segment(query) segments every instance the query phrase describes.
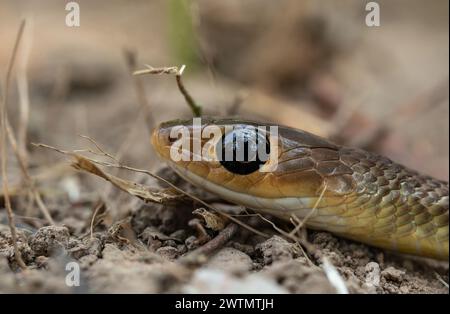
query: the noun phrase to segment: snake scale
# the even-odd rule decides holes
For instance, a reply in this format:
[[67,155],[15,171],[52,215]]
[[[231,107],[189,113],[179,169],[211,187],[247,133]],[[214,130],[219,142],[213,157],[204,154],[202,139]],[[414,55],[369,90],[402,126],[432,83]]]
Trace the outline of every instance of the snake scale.
[[[305,225],[309,228],[327,231],[339,236],[393,251],[444,260],[448,260],[449,252],[449,210],[448,183],[421,174],[396,163],[385,157],[360,149],[336,145],[325,139],[304,131],[279,125],[276,139],[278,146],[278,164],[275,170],[270,172],[253,171],[248,173],[236,171],[213,158],[199,160],[175,161],[170,156],[170,150],[175,140],[169,135],[173,130],[183,128],[189,130],[190,142],[194,134],[192,120],[174,120],[162,124],[153,131],[152,142],[160,158],[171,167],[186,180],[231,202],[246,206],[256,212],[269,214],[288,221],[294,215],[301,219],[308,217]],[[260,126],[265,124],[237,119],[226,119],[202,118],[201,129],[213,125],[218,126],[225,134],[226,126],[230,125],[240,130],[253,126]],[[205,150],[212,158],[215,153],[216,143]],[[202,149],[208,144],[208,139],[201,139]],[[248,164],[240,163],[236,169],[241,169]],[[194,154],[192,149],[183,153]]]

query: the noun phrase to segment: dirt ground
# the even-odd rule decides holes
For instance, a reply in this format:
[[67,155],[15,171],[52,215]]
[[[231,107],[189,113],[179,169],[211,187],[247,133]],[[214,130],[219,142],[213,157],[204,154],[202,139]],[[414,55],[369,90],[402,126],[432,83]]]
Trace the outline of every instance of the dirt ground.
[[[260,219],[250,218],[246,222],[250,225],[272,235],[268,240],[242,228],[225,246],[214,252],[209,259],[182,259],[198,247],[196,231],[188,227],[189,221],[194,219],[192,202],[178,202],[170,205],[148,204],[138,204],[120,220],[113,223],[111,227],[99,226],[92,235],[83,231],[90,212],[86,205],[61,210],[55,218],[62,222],[57,226],[45,226],[37,229],[25,224],[18,225],[19,247],[25,262],[29,268],[26,272],[17,272],[18,267],[12,257],[11,236],[6,224],[0,227],[0,251],[4,257],[0,266],[0,292],[47,293],[216,293],[337,293],[321,267],[324,255],[341,274],[350,293],[449,293],[442,281],[448,282],[448,264],[436,261],[407,258],[335,237],[327,232],[308,231],[308,241],[316,248],[316,252],[306,256],[297,244],[289,242],[281,237],[267,224]],[[65,285],[65,265],[72,261],[78,262],[81,268],[81,286],[72,288]],[[178,184],[187,190],[195,192],[195,187],[189,187],[178,179]],[[165,177],[174,178],[175,174],[164,168]],[[212,238],[218,233],[209,231]],[[206,195],[200,191],[196,195]]]
[[[150,144],[148,131],[159,122],[191,115],[171,76],[146,76],[137,82],[130,74],[130,58],[135,60],[134,69],[152,66],[188,65],[182,80],[207,115],[234,115],[302,128],[341,143],[376,151],[412,168],[446,181],[449,177],[448,66],[448,1],[434,1],[433,5],[420,1],[378,1],[382,9],[382,26],[376,29],[365,27],[365,11],[359,1],[288,1],[190,1],[181,5],[174,1],[110,1],[106,8],[100,1],[80,0],[81,27],[67,28],[64,23],[66,11],[59,1],[20,1],[0,0],[0,81],[3,82],[21,17],[27,20],[9,91],[8,114],[15,133],[24,141],[26,166],[54,223],[50,224],[24,182],[23,174],[12,149],[8,147],[7,172],[13,210],[15,214],[18,247],[27,269],[22,271],[15,259],[3,192],[0,197],[0,292],[39,293],[134,293],[337,293],[336,287],[324,269],[324,259],[337,270],[350,293],[448,293],[448,263],[398,255],[336,237],[328,233],[308,230],[305,247],[287,240],[258,216],[241,217],[241,221],[271,236],[265,238],[239,226],[232,239],[206,256],[191,254],[204,245],[196,224],[203,219],[191,212],[203,206],[187,198],[163,204],[147,203],[118,190],[108,182],[70,167],[70,159],[50,150],[36,147],[30,143],[43,143],[67,150],[96,148],[78,134],[87,135],[125,164],[160,174],[181,188],[216,206],[230,210],[236,207],[184,182],[157,159]],[[145,174],[106,168],[109,173],[160,190],[166,186]],[[77,261],[81,269],[81,285],[73,288],[66,284],[66,264]],[[208,239],[213,239],[222,232],[206,228]],[[24,102],[29,104],[29,114],[23,114]],[[25,124],[25,138],[20,135]],[[0,97],[5,95],[2,83]]]

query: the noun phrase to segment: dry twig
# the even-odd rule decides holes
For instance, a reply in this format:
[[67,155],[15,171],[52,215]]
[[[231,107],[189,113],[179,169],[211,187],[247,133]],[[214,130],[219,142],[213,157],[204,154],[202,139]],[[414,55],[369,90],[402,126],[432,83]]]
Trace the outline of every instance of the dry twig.
[[180,91],[184,97],[186,102],[192,111],[195,117],[200,117],[202,113],[202,108],[198,105],[196,103],[185,87],[181,79],[181,77],[186,67],[185,65],[182,65],[181,68],[175,67],[170,67],[154,68],[150,65],[146,65],[147,69],[135,71],[132,75],[156,74],[175,74],[176,78],[177,85]]
[[[2,120],[4,127],[2,134],[2,137],[6,133],[20,168],[24,180],[27,188],[29,189],[29,194],[35,201],[44,216],[50,224],[55,224],[48,210],[43,201],[32,177],[29,173],[26,158],[26,153],[25,153],[21,152],[20,148],[15,136],[12,128],[9,122],[7,114],[7,101],[9,89],[10,79],[14,62],[18,49],[18,45],[21,37],[23,33],[25,24],[25,19],[21,25],[19,36],[16,44],[13,56],[11,60],[10,67],[8,68],[7,77],[5,84],[4,101],[4,113],[3,117],[4,121]],[[22,96],[22,98],[28,98],[28,94],[27,96]],[[22,127],[26,129],[26,125]],[[25,147],[26,147],[25,143],[23,145]],[[24,151],[26,152],[26,150],[24,147]]]
[[23,20],[18,31],[11,58],[8,65],[5,82],[3,101],[2,101],[0,110],[1,114],[1,134],[0,138],[1,154],[1,170],[3,181],[4,201],[8,216],[9,225],[14,249],[14,256],[17,263],[22,269],[27,269],[26,265],[23,260],[17,244],[17,238],[14,215],[11,204],[8,188],[7,165],[7,147],[6,143],[7,121],[6,110],[8,97],[8,93],[12,70],[15,59],[20,41],[25,25],[25,20]]
[[205,244],[184,256],[180,260],[181,262],[185,262],[189,263],[196,262],[203,256],[209,255],[226,244],[236,233],[239,227],[234,223],[229,223],[225,228],[221,230],[217,236]]

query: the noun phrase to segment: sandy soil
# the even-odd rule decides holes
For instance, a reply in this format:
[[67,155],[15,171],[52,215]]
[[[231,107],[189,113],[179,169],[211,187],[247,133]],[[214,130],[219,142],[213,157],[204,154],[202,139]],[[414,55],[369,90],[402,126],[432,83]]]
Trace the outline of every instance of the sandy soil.
[[[73,213],[61,212],[61,217],[67,216],[61,226],[48,226],[37,229],[24,225],[19,226],[19,246],[23,257],[30,269],[25,273],[13,273],[18,268],[13,258],[9,228],[0,224],[0,254],[5,257],[0,265],[0,292],[62,292],[69,293],[86,292],[211,293],[336,293],[335,287],[331,284],[321,266],[324,256],[337,268],[351,293],[449,293],[442,281],[448,282],[448,263],[399,256],[353,242],[337,238],[328,233],[308,231],[308,240],[316,249],[315,253],[306,255],[297,244],[286,241],[259,218],[246,219],[247,223],[272,235],[268,240],[241,227],[230,242],[205,258],[187,262],[183,258],[198,247],[196,231],[188,227],[190,219],[194,219],[191,202],[179,202],[169,205],[139,204],[120,220],[108,228],[100,224],[93,234],[82,232],[85,219]],[[80,287],[70,288],[66,286],[64,266],[71,261],[79,262],[82,276]],[[186,187],[187,183],[178,182],[187,190],[196,192],[194,187]],[[164,173],[173,178],[174,174],[165,168]],[[207,229],[212,238],[218,233]]]

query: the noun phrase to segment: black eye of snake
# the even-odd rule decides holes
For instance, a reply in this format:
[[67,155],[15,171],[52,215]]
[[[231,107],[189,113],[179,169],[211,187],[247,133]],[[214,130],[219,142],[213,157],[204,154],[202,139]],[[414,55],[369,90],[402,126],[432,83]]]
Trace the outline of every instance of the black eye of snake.
[[220,161],[221,165],[229,171],[235,174],[244,175],[250,174],[260,169],[260,167],[266,163],[269,158],[270,150],[270,143],[267,137],[254,127],[247,127],[243,128],[240,128],[223,135],[221,141],[218,142],[216,151],[217,153],[217,157]]

